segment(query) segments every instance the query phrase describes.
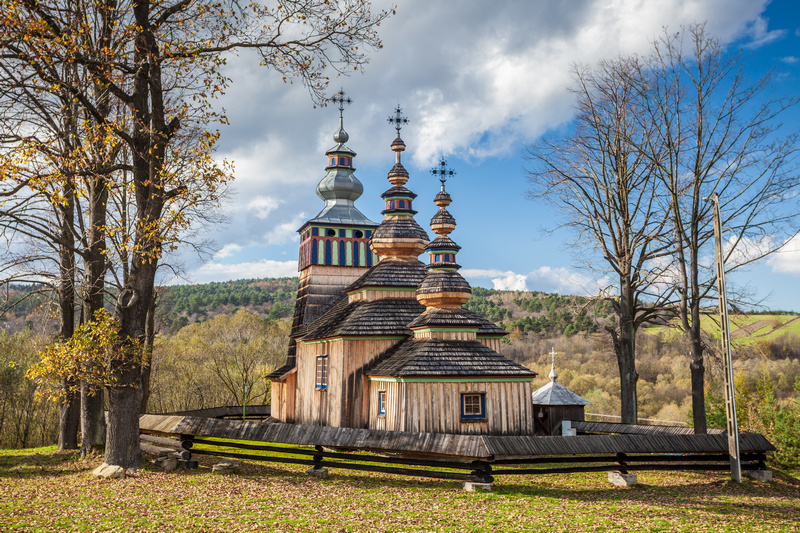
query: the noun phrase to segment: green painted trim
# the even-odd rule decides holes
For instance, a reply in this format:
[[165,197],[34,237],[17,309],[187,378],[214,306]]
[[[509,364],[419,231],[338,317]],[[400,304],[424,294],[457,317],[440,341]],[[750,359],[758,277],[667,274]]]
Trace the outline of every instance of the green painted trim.
[[467,377],[461,378],[402,378],[378,377],[368,376],[369,381],[383,382],[406,383],[435,383],[442,382],[465,383],[486,382],[490,383],[501,382],[532,382],[533,377],[525,378],[483,378],[477,377],[471,379]]
[[341,337],[336,337],[310,341],[300,341],[306,344],[314,344],[338,341],[341,340],[402,340],[408,338],[405,336],[339,336]]
[[435,331],[440,332],[471,332],[476,333],[479,327],[477,326],[470,328],[463,328],[439,327],[433,326],[435,327],[424,327],[420,329],[416,328],[410,328],[415,332],[431,332]]
[[[433,267],[429,269],[431,270],[438,271],[450,271],[455,272],[459,269],[447,267]],[[443,291],[445,290],[443,289],[442,289]]]
[[368,291],[392,291],[411,292],[415,292],[417,288],[410,288],[394,287],[396,288],[388,287],[369,287],[361,289],[347,294],[357,294]]
[[413,219],[413,214],[409,212],[398,212],[394,213],[388,213],[384,216],[387,218],[397,216],[405,216],[412,217]]
[[383,199],[386,201],[401,199],[403,200],[414,201],[414,198],[406,196],[392,195],[391,196],[387,196]]

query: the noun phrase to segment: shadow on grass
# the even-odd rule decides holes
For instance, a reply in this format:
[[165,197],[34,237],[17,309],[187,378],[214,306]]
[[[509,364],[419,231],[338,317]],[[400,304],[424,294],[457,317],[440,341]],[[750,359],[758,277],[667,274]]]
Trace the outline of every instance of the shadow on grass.
[[79,452],[74,450],[64,451],[49,450],[42,453],[26,453],[22,450],[17,454],[6,454],[0,455],[0,478],[10,478],[53,477],[73,474],[79,471],[91,468],[92,461],[102,462],[102,456],[93,455],[83,459],[79,457]]

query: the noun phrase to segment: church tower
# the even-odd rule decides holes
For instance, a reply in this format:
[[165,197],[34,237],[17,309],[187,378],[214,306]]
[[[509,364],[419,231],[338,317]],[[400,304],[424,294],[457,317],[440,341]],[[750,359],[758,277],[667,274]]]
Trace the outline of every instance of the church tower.
[[[311,322],[340,294],[342,290],[356,280],[378,261],[378,257],[371,251],[368,243],[378,223],[371,221],[356,208],[354,202],[363,194],[363,186],[354,173],[353,161],[357,154],[345,144],[350,138],[343,126],[343,107],[353,101],[341,90],[331,98],[340,111],[339,126],[333,137],[336,144],[326,152],[328,163],[326,174],[317,185],[316,193],[325,203],[322,210],[299,229],[300,243],[298,267],[300,275],[292,329],[293,338],[301,330],[302,326]],[[287,367],[295,367],[296,341],[292,338],[288,351]]]

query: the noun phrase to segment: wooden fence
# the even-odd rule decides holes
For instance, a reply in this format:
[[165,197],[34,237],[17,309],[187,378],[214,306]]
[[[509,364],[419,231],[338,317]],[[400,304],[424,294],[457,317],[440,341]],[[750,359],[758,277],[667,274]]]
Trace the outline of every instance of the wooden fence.
[[[608,471],[683,470],[725,471],[730,468],[726,435],[679,435],[669,434],[585,435],[570,437],[455,435],[393,432],[372,430],[226,420],[179,416],[142,415],[140,422],[144,450],[159,453],[172,449],[190,464],[192,455],[207,455],[228,458],[308,466],[314,469],[331,468],[454,480],[491,483],[496,476]],[[743,433],[740,438],[742,470],[762,470],[766,468],[766,452],[775,449],[762,435]]]

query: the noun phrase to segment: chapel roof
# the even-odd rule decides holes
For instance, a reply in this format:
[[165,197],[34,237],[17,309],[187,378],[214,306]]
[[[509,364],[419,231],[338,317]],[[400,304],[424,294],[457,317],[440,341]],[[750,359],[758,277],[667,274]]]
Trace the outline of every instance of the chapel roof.
[[386,351],[364,374],[371,376],[408,377],[478,376],[485,377],[535,377],[536,373],[508,359],[476,340],[466,341],[459,341],[423,338],[414,338],[403,341]]
[[591,403],[565,387],[556,381],[551,381],[532,393],[532,402],[534,405],[567,406],[580,406],[591,405]]

